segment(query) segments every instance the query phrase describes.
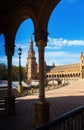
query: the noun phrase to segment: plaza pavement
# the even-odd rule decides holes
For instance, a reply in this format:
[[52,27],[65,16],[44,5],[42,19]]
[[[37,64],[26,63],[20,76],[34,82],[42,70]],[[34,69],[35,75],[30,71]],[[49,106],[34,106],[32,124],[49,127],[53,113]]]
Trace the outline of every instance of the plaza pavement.
[[[46,99],[50,104],[50,120],[54,119],[60,115],[61,115],[74,109],[80,106],[84,105],[84,80],[80,80],[78,81],[73,81],[67,86],[57,89],[46,91],[45,96],[46,94]],[[14,116],[8,117],[5,113],[4,109],[0,109],[0,130],[32,130],[34,127],[34,114],[35,116],[34,109],[34,105],[38,100],[38,93],[36,93],[36,94],[28,96],[22,97],[16,99],[16,115]]]

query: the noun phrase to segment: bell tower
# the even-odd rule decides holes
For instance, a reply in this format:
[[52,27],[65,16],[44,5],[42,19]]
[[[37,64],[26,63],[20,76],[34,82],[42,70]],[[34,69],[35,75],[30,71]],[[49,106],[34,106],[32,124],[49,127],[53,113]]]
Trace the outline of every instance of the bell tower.
[[80,78],[83,79],[84,79],[84,57],[83,52],[81,52],[80,57]]
[[27,81],[35,80],[37,76],[37,65],[36,61],[35,54],[33,47],[33,42],[32,37],[30,38],[29,47],[28,55],[26,67],[27,77]]

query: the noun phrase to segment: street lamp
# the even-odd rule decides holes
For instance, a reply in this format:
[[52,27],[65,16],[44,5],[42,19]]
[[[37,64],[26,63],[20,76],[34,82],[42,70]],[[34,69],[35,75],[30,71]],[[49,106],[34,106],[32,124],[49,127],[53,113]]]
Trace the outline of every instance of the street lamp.
[[21,71],[21,58],[22,50],[20,46],[18,49],[19,61],[19,82],[18,91],[21,92],[22,90],[22,85],[21,80],[22,76]]

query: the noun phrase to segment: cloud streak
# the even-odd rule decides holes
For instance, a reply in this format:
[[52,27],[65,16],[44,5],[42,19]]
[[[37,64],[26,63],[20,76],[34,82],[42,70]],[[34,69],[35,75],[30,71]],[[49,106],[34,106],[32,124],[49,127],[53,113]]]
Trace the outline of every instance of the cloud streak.
[[[68,64],[75,63],[79,62],[79,56],[80,54],[76,52],[75,53],[71,51],[72,52],[69,52],[65,50],[61,50],[62,47],[67,47],[65,46],[70,47],[71,45],[71,47],[75,46],[79,47],[80,46],[84,46],[84,41],[82,40],[70,40],[62,38],[50,38],[49,36],[47,46],[45,50],[45,60],[48,65],[52,65],[52,64],[54,61],[56,65]],[[21,58],[21,62],[22,66],[26,66],[27,59],[29,46],[28,44],[24,43],[25,44],[21,44],[22,52]],[[17,50],[19,46],[19,44],[17,43],[15,48],[15,52],[13,58],[13,65],[17,65],[17,67],[19,63],[17,62],[19,62],[18,59],[19,61],[18,57]],[[37,60],[38,63],[38,50],[35,45],[35,42],[34,44],[35,56]],[[0,62],[4,63],[4,61],[7,65],[7,58],[5,55],[4,57],[0,57]]]
[[73,47],[80,46],[84,46],[84,40],[70,40],[62,38],[50,38],[49,36],[47,46],[46,48],[48,49],[52,48],[50,49],[59,49],[63,47],[64,46],[69,46],[67,47],[71,46],[75,46]]

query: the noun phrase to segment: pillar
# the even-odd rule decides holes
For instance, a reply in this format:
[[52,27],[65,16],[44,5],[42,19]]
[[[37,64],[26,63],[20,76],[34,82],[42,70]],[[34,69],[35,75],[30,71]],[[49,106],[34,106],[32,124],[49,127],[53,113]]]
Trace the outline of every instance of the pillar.
[[37,43],[38,47],[39,61],[39,100],[41,101],[45,101],[45,92],[44,79],[45,78],[44,71],[44,54],[45,42],[44,41],[40,41]]
[[46,43],[46,41],[40,40],[36,42],[36,43],[38,47],[39,62],[39,101],[35,103],[35,126],[38,126],[44,123],[49,121],[49,108],[50,104],[46,101],[45,96],[45,88],[44,83],[45,85],[44,80],[45,82],[44,78],[45,80],[44,67],[44,51]]
[[5,46],[5,51],[7,56],[7,60],[8,72],[8,87],[7,96],[5,98],[5,110],[7,114],[7,115],[12,116],[10,115],[15,115],[15,98],[12,93],[12,58],[14,50],[14,46],[12,44],[8,44],[8,41]]

